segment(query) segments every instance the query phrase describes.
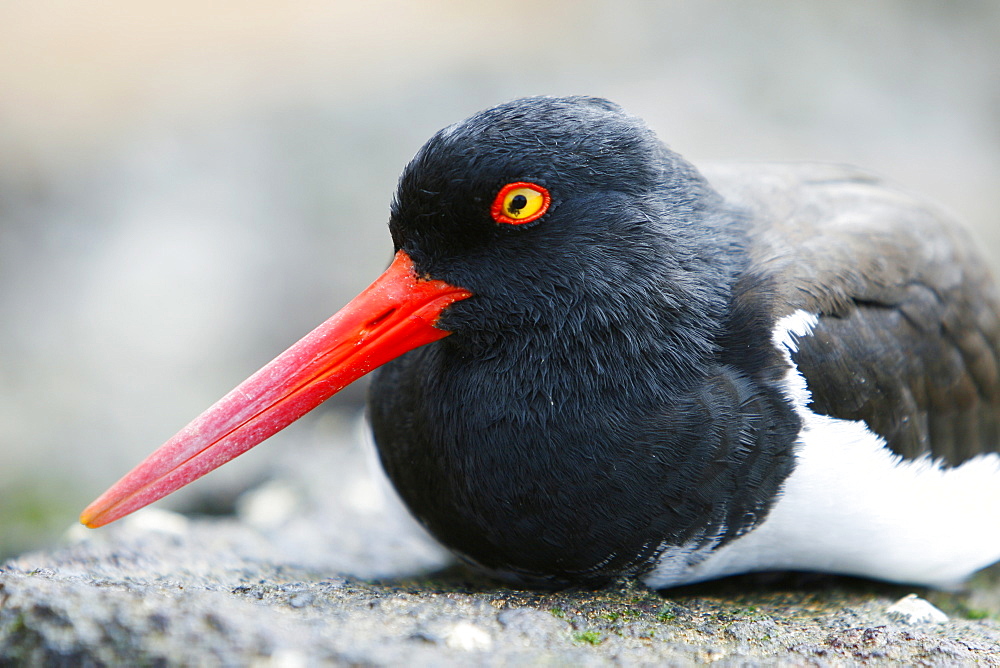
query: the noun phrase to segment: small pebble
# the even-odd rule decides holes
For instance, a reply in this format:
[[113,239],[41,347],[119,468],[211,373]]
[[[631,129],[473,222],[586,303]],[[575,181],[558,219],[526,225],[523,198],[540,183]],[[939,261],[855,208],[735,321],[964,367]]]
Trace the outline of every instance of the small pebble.
[[301,608],[306,607],[312,604],[314,600],[314,595],[310,592],[300,592],[294,594],[289,598],[288,603],[292,608]]
[[887,614],[897,620],[907,624],[938,623],[948,622],[948,616],[939,609],[929,602],[911,593],[897,601],[886,610]]

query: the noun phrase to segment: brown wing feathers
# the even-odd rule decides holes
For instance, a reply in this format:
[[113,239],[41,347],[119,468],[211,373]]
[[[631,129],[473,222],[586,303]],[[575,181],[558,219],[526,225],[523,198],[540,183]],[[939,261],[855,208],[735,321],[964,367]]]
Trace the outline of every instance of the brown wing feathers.
[[753,272],[767,277],[775,296],[777,317],[801,308],[820,317],[812,336],[803,338],[795,359],[813,395],[812,410],[834,417],[865,421],[895,452],[909,458],[930,455],[953,466],[984,452],[1000,451],[1000,305],[995,284],[964,233],[945,214],[858,171],[831,165],[728,167],[705,171],[722,194],[752,212]]

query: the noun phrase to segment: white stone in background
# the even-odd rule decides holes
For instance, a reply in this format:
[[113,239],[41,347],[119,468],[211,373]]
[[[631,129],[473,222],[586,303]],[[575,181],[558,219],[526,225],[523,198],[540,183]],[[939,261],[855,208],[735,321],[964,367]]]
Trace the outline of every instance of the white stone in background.
[[179,513],[160,509],[146,507],[123,519],[123,523],[129,530],[154,532],[179,536],[183,536],[188,532],[189,520]]
[[886,610],[888,615],[898,620],[908,624],[935,623],[942,623],[947,622],[949,618],[946,614],[929,602],[912,593],[897,601]]
[[274,480],[265,483],[241,495],[237,501],[237,514],[239,519],[258,529],[271,529],[279,527],[290,520],[301,509],[303,502],[299,490],[287,481],[281,480]]
[[93,532],[82,524],[76,522],[69,526],[65,531],[63,535],[63,541],[69,544],[74,544],[86,541],[94,535]]
[[482,650],[488,650],[492,648],[493,642],[489,633],[477,626],[468,622],[458,622],[445,633],[445,644],[450,648],[469,651]]

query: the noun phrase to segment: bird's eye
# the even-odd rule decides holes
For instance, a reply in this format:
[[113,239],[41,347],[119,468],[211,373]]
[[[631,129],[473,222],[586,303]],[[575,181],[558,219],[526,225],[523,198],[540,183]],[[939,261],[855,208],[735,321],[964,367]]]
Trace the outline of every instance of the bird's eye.
[[494,200],[491,210],[491,215],[498,223],[513,224],[523,224],[536,220],[545,214],[549,207],[551,200],[549,193],[545,188],[536,184],[525,182],[517,182],[508,184],[501,189]]

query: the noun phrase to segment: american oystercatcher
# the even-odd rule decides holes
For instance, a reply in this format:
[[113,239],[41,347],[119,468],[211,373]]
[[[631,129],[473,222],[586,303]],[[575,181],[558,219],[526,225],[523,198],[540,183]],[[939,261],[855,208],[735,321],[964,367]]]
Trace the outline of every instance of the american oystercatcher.
[[368,407],[383,467],[416,517],[455,554],[501,578],[530,585],[597,584],[617,576],[633,576],[656,588],[756,570],[810,569],[946,587],[1000,558],[1000,300],[996,286],[968,240],[942,212],[855,169],[828,165],[749,165],[699,171],[663,145],[641,121],[602,98],[519,99],[481,112],[432,136],[403,172],[389,218],[396,259],[380,278],[343,309],[201,415],[83,511],[82,522],[99,527],[156,500],[254,446],[376,367]]

